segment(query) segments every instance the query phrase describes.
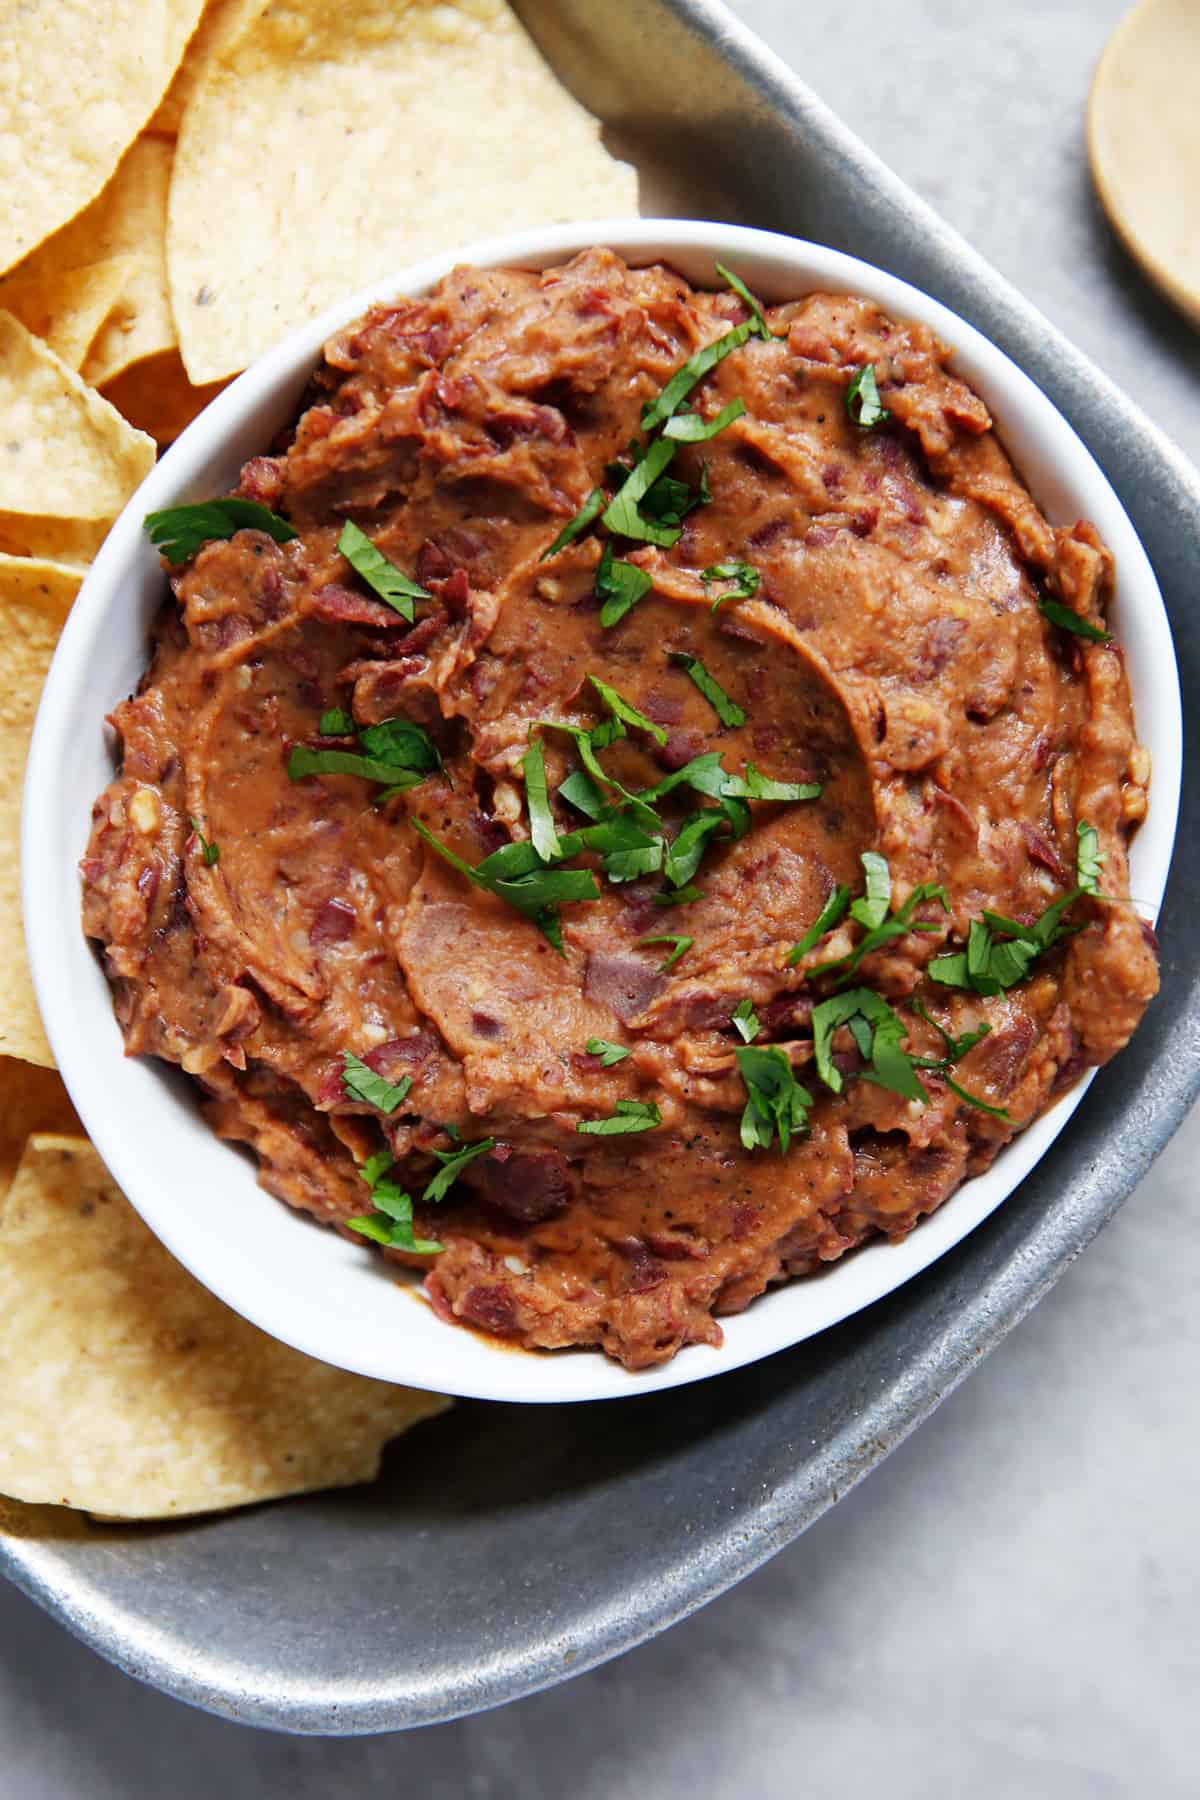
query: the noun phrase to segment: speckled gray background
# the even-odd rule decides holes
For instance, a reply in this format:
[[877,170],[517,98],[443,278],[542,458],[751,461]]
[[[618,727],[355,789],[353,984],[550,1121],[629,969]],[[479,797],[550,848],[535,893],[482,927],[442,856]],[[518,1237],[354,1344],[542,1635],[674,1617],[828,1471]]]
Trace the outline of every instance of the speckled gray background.
[[[274,1738],[200,1716],[132,1684],[75,1643],[11,1589],[0,1587],[0,1800],[325,1800],[410,1794],[434,1800],[702,1800],[735,1792],[762,1800],[883,1795],[904,1800],[1193,1800],[1200,1787],[1193,1718],[1200,1681],[1200,1452],[1193,1395],[1200,1382],[1200,1250],[1193,1156],[1200,1155],[1200,1119],[1196,1115],[1108,1230],[1034,1314],[912,1440],[788,1552],[695,1618],[615,1664],[504,1711],[402,1737],[340,1742]],[[742,0],[737,8],[883,156],[1133,395],[1192,456],[1200,459],[1200,340],[1146,287],[1110,240],[1091,197],[1083,151],[1083,108],[1091,68],[1124,0],[905,0]]]

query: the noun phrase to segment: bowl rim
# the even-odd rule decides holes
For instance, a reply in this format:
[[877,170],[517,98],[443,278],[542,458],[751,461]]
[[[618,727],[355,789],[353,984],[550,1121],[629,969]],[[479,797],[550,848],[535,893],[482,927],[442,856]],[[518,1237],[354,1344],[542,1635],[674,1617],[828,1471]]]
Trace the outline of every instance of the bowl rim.
[[[438,1330],[473,1350],[470,1357],[451,1351],[434,1366],[407,1368],[377,1349],[352,1353],[323,1335],[345,1315],[303,1319],[288,1291],[267,1288],[255,1263],[228,1257],[214,1269],[160,1177],[139,1159],[138,1137],[107,1104],[105,1068],[89,1060],[79,1027],[81,1012],[103,1005],[110,1034],[115,1033],[107,982],[91,986],[84,1000],[65,972],[60,929],[63,868],[45,823],[63,790],[65,758],[76,736],[89,656],[132,569],[147,556],[140,523],[146,511],[199,494],[198,472],[227,449],[259,409],[309,375],[328,337],[374,303],[426,290],[457,263],[546,267],[594,243],[606,244],[634,262],[703,258],[736,262],[760,288],[764,267],[803,292],[826,285],[872,297],[891,312],[923,321],[954,346],[954,361],[1000,419],[1003,436],[1037,428],[1071,466],[1063,491],[1100,524],[1118,559],[1118,592],[1134,591],[1129,616],[1153,636],[1153,666],[1142,671],[1151,687],[1157,748],[1149,816],[1134,844],[1147,846],[1137,899],[1151,923],[1156,918],[1170,862],[1179,800],[1182,736],[1179,683],[1169,625],[1151,566],[1118,497],[1073,427],[1016,363],[953,311],[905,281],[856,257],[796,237],[708,221],[616,218],[531,229],[465,245],[370,283],[283,340],[231,383],[166,452],[124,508],[81,586],[43,689],[28,760],[22,817],[22,894],[30,965],[45,1028],[66,1086],[96,1147],[135,1208],[172,1254],[225,1303],[272,1335],[322,1360],[372,1376],[479,1398],[541,1403],[630,1396],[707,1379],[798,1343],[890,1293],[925,1269],[988,1217],[1041,1157],[1085,1096],[1089,1076],[1008,1146],[993,1166],[1005,1176],[979,1205],[959,1203],[988,1176],[975,1178],[899,1246],[869,1243],[820,1279],[823,1287],[882,1253],[891,1265],[863,1281],[849,1282],[815,1325],[790,1330],[776,1303],[812,1284],[786,1283],[727,1325],[723,1348],[693,1347],[665,1366],[634,1374],[618,1368],[598,1351],[520,1356],[444,1325]],[[180,1124],[184,1116],[166,1070],[156,1063],[157,1092]],[[258,1188],[259,1199],[298,1231],[308,1224]],[[741,1323],[773,1307],[772,1325],[745,1333]]]

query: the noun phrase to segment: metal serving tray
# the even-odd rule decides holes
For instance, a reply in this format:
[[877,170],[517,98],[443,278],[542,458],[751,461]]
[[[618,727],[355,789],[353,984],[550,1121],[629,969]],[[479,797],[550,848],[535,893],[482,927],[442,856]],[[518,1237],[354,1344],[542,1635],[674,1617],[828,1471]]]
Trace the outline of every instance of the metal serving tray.
[[[1200,938],[1188,935],[1186,899],[1200,859],[1200,790],[1188,753],[1175,867],[1161,926],[1164,990],[1115,1072],[1104,1073],[1046,1159],[985,1224],[917,1280],[830,1333],[752,1368],[656,1396],[575,1408],[463,1405],[408,1440],[376,1488],[291,1501],[205,1522],[99,1531],[88,1540],[0,1538],[0,1571],[126,1672],[234,1720],[311,1734],[369,1733],[447,1719],[531,1693],[633,1646],[724,1590],[802,1531],[914,1428],[1039,1299],[1132,1189],[1177,1126],[1200,1084]],[[1112,480],[1151,554],[1173,623],[1186,708],[1200,702],[1200,635],[1192,604],[1200,558],[1200,476],[1132,404],[894,176],[722,6],[703,0],[526,0],[518,8],[559,73],[645,172],[645,210],[724,218],[821,240],[889,268],[961,312],[1021,364],[1069,417]]]

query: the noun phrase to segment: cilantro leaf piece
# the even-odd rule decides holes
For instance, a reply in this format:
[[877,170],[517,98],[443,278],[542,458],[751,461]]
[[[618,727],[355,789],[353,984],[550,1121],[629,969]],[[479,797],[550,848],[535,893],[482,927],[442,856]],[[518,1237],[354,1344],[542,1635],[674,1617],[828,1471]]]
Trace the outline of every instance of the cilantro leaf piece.
[[[600,853],[602,870],[611,882],[620,883],[658,872],[663,865],[665,842],[657,830],[649,834],[630,809],[624,809],[581,829],[564,842]],[[569,855],[575,853],[574,848],[568,848]]]
[[926,1009],[920,1001],[911,1001],[911,1009],[937,1032],[942,1038],[945,1048],[944,1056],[940,1059],[914,1059],[920,1066],[932,1069],[940,1069],[961,1059],[993,1030],[990,1023],[986,1022],[959,1038],[955,1038]]
[[682,652],[672,652],[669,659],[672,663],[683,669],[702,695],[712,706],[723,726],[730,727],[739,727],[746,722],[747,715],[743,708],[730,699],[717,681],[698,658]]
[[1107,859],[1106,853],[1099,851],[1099,835],[1095,827],[1082,820],[1076,826],[1077,849],[1076,868],[1076,884],[1083,892],[1094,894],[1099,892],[1101,869]]
[[407,772],[428,773],[443,767],[442,756],[433,740],[424,728],[406,719],[397,717],[384,720],[363,730],[360,735],[361,743],[368,756],[393,768]]
[[689,884],[674,891],[657,893],[652,898],[653,904],[660,907],[667,908],[690,903],[704,897],[703,892],[693,885]]
[[846,411],[852,422],[861,429],[866,431],[886,421],[891,415],[880,399],[875,368],[872,362],[859,369],[848,385],[845,396]]
[[175,565],[188,561],[208,541],[231,538],[242,529],[259,529],[280,543],[295,539],[298,534],[289,522],[257,502],[235,496],[159,510],[146,515],[143,524],[152,543],[168,563]]
[[562,903],[598,900],[601,894],[591,870],[535,867],[524,863],[524,857],[536,865],[534,846],[520,843],[502,847],[474,868],[442,842],[417,818],[411,819],[412,826],[429,846],[463,877],[501,899],[530,919],[560,954],[564,953],[557,907]]
[[630,1048],[597,1037],[587,1039],[586,1053],[599,1059],[601,1067],[608,1068],[631,1055]]
[[1004,1107],[991,1104],[972,1094],[947,1074],[943,1074],[942,1078],[950,1089],[963,1101],[989,1115],[1008,1122],[1011,1116]]
[[388,1152],[376,1152],[359,1170],[369,1189],[375,1212],[345,1221],[350,1228],[385,1247],[399,1248],[418,1254],[437,1254],[443,1247],[440,1242],[415,1238],[412,1222],[413,1203],[410,1195],[386,1178],[395,1158]]
[[601,1136],[608,1136],[647,1131],[660,1125],[662,1121],[659,1109],[655,1103],[632,1100],[617,1100],[613,1114],[607,1118],[579,1121],[575,1129],[579,1133]]
[[585,531],[601,512],[605,504],[605,496],[602,488],[598,486],[593,488],[575,515],[570,519],[547,549],[540,554],[539,561],[544,561],[557,553]]
[[495,1145],[494,1138],[489,1137],[452,1152],[433,1151],[433,1154],[442,1166],[429,1181],[423,1193],[423,1201],[430,1203],[440,1203],[463,1169],[480,1156],[493,1149]]
[[679,525],[659,525],[646,515],[640,504],[675,456],[675,445],[661,438],[651,444],[643,458],[629,473],[614,498],[603,511],[603,523],[615,535],[648,541],[664,547],[671,547],[682,533]]
[[396,1110],[406,1097],[412,1086],[412,1077],[404,1076],[398,1084],[391,1084],[352,1053],[347,1051],[343,1055],[342,1085],[348,1096],[375,1107],[387,1115]]
[[710,798],[720,798],[723,784],[728,774],[723,768],[720,751],[704,752],[668,775],[650,788],[639,791],[638,798],[645,804],[652,805],[680,786],[688,786]]
[[819,939],[836,926],[846,914],[849,907],[851,891],[848,886],[837,883],[817,918],[789,953],[787,960],[789,966],[794,966],[815,946]]
[[666,972],[692,947],[695,941],[693,937],[681,934],[658,934],[637,939],[637,944],[646,946],[664,944],[673,946],[670,952],[660,966],[659,973]]
[[756,593],[760,584],[760,573],[753,565],[740,560],[732,559],[710,565],[701,571],[701,580],[706,589],[719,581],[728,581],[734,584],[719,595],[712,603],[711,611],[715,612],[726,601],[752,598]]
[[211,842],[206,839],[201,829],[199,822],[194,818],[190,818],[189,822],[191,829],[197,840],[203,866],[212,867],[218,863],[220,858],[220,847],[215,841]]
[[709,836],[728,822],[724,811],[719,808],[701,809],[689,816],[666,849],[663,866],[668,880],[674,888],[685,889],[698,870]]
[[866,893],[864,898],[855,899],[850,908],[851,917],[870,931],[880,926],[887,915],[891,899],[891,879],[890,868],[885,858],[877,852],[865,851],[860,857],[864,872]]
[[936,957],[930,960],[926,971],[930,979],[938,984],[963,989],[969,988],[971,984],[967,969],[967,958],[965,952],[955,952]]
[[539,738],[532,741],[522,761],[533,846],[541,860],[548,863],[559,858],[563,852],[550,805],[542,742]]
[[647,572],[629,561],[615,559],[611,542],[606,542],[595,577],[595,594],[601,599],[600,624],[603,629],[608,629],[620,621],[653,587],[652,578]]
[[402,769],[391,763],[351,752],[336,750],[317,750],[297,744],[290,752],[287,767],[288,779],[297,780],[313,775],[348,774],[387,785],[394,789],[404,789],[417,785],[423,778],[422,773]]
[[744,1042],[748,1044],[752,1043],[761,1031],[761,1023],[750,998],[743,998],[734,1008],[731,1014],[731,1020]]
[[717,273],[749,309],[752,315],[751,331],[765,341],[777,341],[786,337],[787,333],[777,334],[772,332],[766,320],[762,307],[739,275],[719,262],[715,264]]
[[817,799],[822,791],[821,784],[813,782],[801,783],[780,781],[763,775],[752,763],[747,763],[744,775],[729,775],[721,787],[722,797],[792,802]]
[[676,412],[663,426],[663,437],[680,442],[698,442],[709,441],[746,412],[745,402],[738,396],[720,410],[712,419],[706,419],[696,412]]
[[598,677],[589,674],[588,679],[598,695],[602,703],[611,716],[626,726],[630,726],[647,732],[660,744],[666,744],[667,734],[665,730],[627,701],[610,686]]
[[1112,634],[1084,619],[1070,608],[1048,597],[1043,597],[1039,602],[1039,611],[1046,620],[1054,625],[1090,642],[1107,643],[1112,642]]
[[583,769],[574,771],[560,785],[557,791],[559,798],[567,802],[590,819],[597,820],[610,809],[600,788]]
[[325,736],[349,736],[357,734],[357,725],[351,714],[340,708],[331,708],[321,714],[318,723],[318,734]]
[[857,971],[865,957],[891,941],[913,932],[933,932],[939,928],[935,923],[915,920],[913,916],[918,905],[936,900],[945,910],[949,910],[946,892],[942,884],[922,883],[913,889],[904,905],[867,933],[847,956],[813,966],[805,972],[808,979],[838,971],[843,971],[847,979]]
[[415,600],[433,598],[428,589],[407,576],[391,562],[353,521],[347,520],[342,529],[337,544],[338,551],[379,598],[389,605],[409,623],[415,618]]
[[764,1047],[744,1045],[735,1048],[735,1059],[748,1096],[740,1124],[740,1140],[747,1150],[768,1148],[777,1136],[782,1154],[787,1152],[793,1135],[807,1131],[807,1114],[814,1101],[809,1091],[798,1083],[786,1054],[778,1046]]
[[[845,1081],[833,1060],[832,1038],[838,1027],[851,1024],[857,1016],[871,1032],[869,1056],[872,1067],[863,1077],[907,1098],[925,1101],[929,1098],[915,1071],[912,1060],[901,1048],[906,1032],[903,1022],[885,1000],[871,989],[859,987],[841,992],[813,1007],[812,1020],[814,1056],[819,1077],[834,1093],[842,1093]],[[860,1054],[864,1054],[865,1032],[853,1031]]]
[[734,327],[720,338],[698,350],[681,365],[664,386],[654,401],[646,404],[641,412],[641,427],[647,433],[656,429],[672,416],[695,385],[732,351],[745,343],[756,327],[748,321]]

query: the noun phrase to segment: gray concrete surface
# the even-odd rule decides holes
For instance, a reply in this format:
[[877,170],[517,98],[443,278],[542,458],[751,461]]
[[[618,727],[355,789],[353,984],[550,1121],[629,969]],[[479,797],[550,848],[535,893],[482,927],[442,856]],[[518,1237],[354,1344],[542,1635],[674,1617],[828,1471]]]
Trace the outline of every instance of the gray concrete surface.
[[[134,1685],[83,1650],[10,1589],[0,1590],[0,1800],[250,1800],[415,1795],[430,1800],[690,1800],[735,1793],[765,1800],[883,1795],[898,1800],[1193,1800],[1200,1788],[1192,1725],[1200,1677],[1200,1455],[1192,1396],[1200,1379],[1200,1254],[1193,1156],[1200,1158],[1200,1118],[1196,1115],[1110,1228],[1024,1326],[881,1470],[782,1557],[694,1619],[622,1661],[506,1711],[404,1737],[345,1743],[274,1739],[200,1716]],[[894,165],[1198,458],[1200,454],[1200,341],[1146,288],[1110,240],[1089,194],[1081,120],[1090,70],[1124,0],[906,0],[742,0],[739,10]]]

